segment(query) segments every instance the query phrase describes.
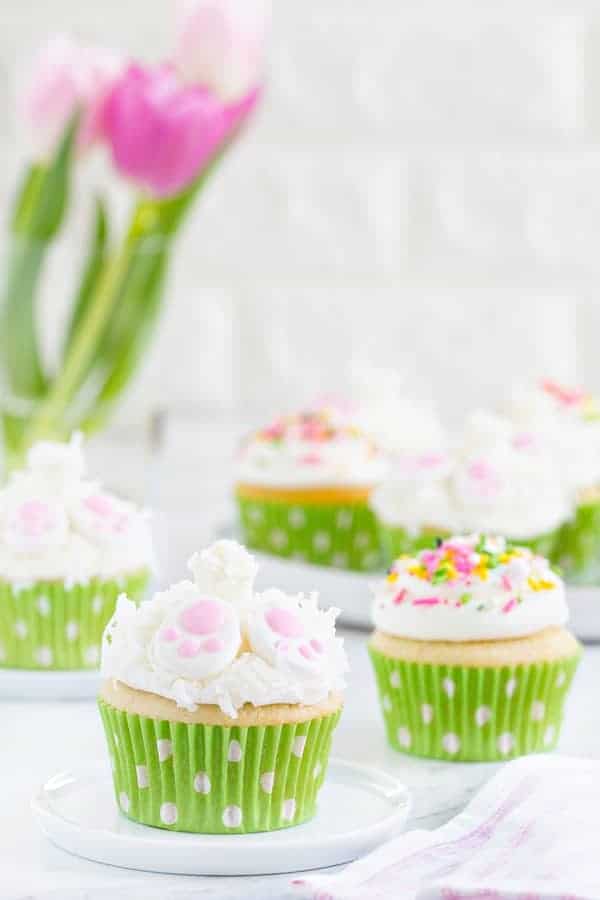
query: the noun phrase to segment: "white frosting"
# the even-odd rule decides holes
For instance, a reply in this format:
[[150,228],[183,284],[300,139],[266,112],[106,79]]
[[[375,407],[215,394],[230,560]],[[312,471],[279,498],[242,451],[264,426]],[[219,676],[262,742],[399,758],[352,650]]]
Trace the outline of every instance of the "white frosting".
[[417,534],[424,528],[436,528],[443,532],[476,532],[501,534],[513,539],[527,539],[551,532],[569,518],[572,512],[572,500],[553,454],[540,436],[518,429],[509,420],[487,412],[476,412],[470,417],[453,451],[398,457],[385,481],[373,492],[370,502],[379,518],[388,525],[404,527],[410,534]]
[[425,453],[415,456],[404,455],[397,457],[387,479],[371,494],[370,503],[380,520],[389,525],[403,527],[410,535],[417,535],[424,527],[450,532],[456,530],[457,512],[453,505],[450,490],[450,477],[453,466],[453,459],[448,453]]
[[237,459],[236,478],[238,483],[286,487],[311,487],[349,485],[370,487],[380,481],[386,470],[386,461],[366,434],[348,420],[341,421],[338,411],[331,407],[279,418],[270,426],[250,437],[241,448]]
[[572,510],[571,500],[555,459],[542,439],[534,434],[517,429],[507,420],[489,413],[476,412],[470,417],[465,428],[450,481],[451,502],[456,511],[457,530],[501,534],[513,539],[525,539],[551,532],[570,517]]
[[235,719],[238,709],[246,703],[258,706],[280,703],[314,704],[325,700],[332,691],[342,690],[347,666],[342,639],[335,636],[336,609],[319,610],[316,596],[289,596],[275,589],[254,595],[252,582],[257,569],[253,559],[241,546],[232,541],[220,541],[192,558],[190,564],[196,581],[183,581],[138,607],[124,596],[120,596],[114,616],[104,632],[101,673],[135,688],[174,700],[181,707],[193,710],[200,704],[217,704],[225,714]]
[[563,626],[569,618],[562,581],[544,559],[523,548],[508,548],[503,538],[484,538],[473,536],[451,538],[434,551],[423,551],[414,558],[398,559],[389,571],[387,578],[376,587],[373,608],[373,617],[376,628],[388,634],[418,640],[450,641],[500,640],[525,636],[551,626]]
[[0,493],[0,577],[12,581],[66,579],[76,582],[85,582],[93,577],[109,578],[132,574],[153,564],[152,546],[148,515],[129,504],[101,491],[95,483],[84,480],[85,465],[80,439],[77,435],[69,444],[41,442],[29,451],[26,468],[14,474],[7,486]]
[[352,371],[352,394],[355,406],[353,416],[355,423],[371,437],[384,453],[420,455],[434,448],[446,447],[447,441],[445,430],[433,407],[429,404],[418,399],[407,387],[407,381],[413,386],[415,379],[406,377],[397,370],[369,365],[354,365]]
[[600,412],[589,395],[579,389],[569,389],[545,379],[540,384],[516,387],[513,391],[509,407],[510,416],[518,425],[538,434],[551,449],[570,490],[575,492],[600,485]]

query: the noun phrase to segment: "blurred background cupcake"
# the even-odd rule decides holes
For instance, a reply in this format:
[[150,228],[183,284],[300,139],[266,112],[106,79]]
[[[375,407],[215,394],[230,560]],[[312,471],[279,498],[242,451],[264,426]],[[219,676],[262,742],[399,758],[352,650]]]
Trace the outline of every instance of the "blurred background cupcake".
[[195,581],[183,581],[138,607],[123,596],[103,640],[102,673],[106,679],[99,703],[113,766],[115,798],[122,812],[135,821],[158,827],[200,833],[236,833],[268,831],[298,824],[314,816],[318,792],[325,777],[332,735],[341,713],[346,661],[342,640],[335,635],[336,610],[320,611],[315,596],[291,596],[273,588],[257,595],[252,590],[257,567],[247,550],[232,541],[219,541],[189,561]]
[[82,669],[98,667],[102,633],[114,611],[117,595],[124,589],[135,601],[142,597],[148,582],[153,561],[151,533],[147,514],[103,491],[96,483],[84,479],[85,465],[80,439],[76,437],[68,444],[45,442],[35,444],[29,452],[25,469],[14,473],[8,484],[0,493],[0,665],[12,668],[37,669]]
[[389,565],[396,557],[404,553],[412,553],[427,547],[434,547],[439,537],[447,536],[456,530],[457,514],[451,497],[450,478],[454,463],[451,455],[442,451],[410,455],[406,454],[396,457],[385,480],[373,493],[370,501],[377,518],[380,542],[385,563]]
[[455,511],[457,530],[466,533],[476,532],[500,535],[511,541],[528,546],[542,555],[554,558],[561,526],[572,516],[572,501],[557,462],[541,435],[515,427],[509,420],[490,412],[478,411],[471,415],[458,439],[453,470],[450,479],[451,504]]
[[589,584],[600,583],[600,410],[592,397],[582,389],[565,387],[550,379],[545,379],[537,384],[515,389],[510,402],[510,413],[515,422],[541,437],[554,454],[561,476],[572,498],[572,518],[561,530],[555,556],[568,580],[575,583]]
[[412,558],[397,559],[375,593],[373,616],[376,629],[370,641],[370,653],[376,676],[388,739],[393,749],[419,756],[458,760],[499,760],[554,748],[558,739],[565,699],[581,653],[577,640],[563,627],[569,618],[562,581],[545,560],[527,548],[509,546],[504,539],[477,536],[449,538],[434,550],[424,550]]
[[235,491],[243,533],[248,546],[269,553],[336,567],[358,570],[372,570],[378,566],[380,559],[375,519],[368,502],[372,490],[380,482],[387,468],[386,458],[369,435],[355,423],[351,415],[332,405],[282,417],[249,437],[240,449],[237,461]]

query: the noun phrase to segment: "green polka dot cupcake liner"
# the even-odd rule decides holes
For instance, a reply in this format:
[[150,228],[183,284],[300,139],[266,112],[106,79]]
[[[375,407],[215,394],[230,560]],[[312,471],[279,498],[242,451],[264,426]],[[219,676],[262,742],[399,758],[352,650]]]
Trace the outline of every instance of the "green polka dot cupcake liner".
[[316,564],[357,571],[372,571],[382,566],[376,522],[373,512],[365,503],[349,504],[291,504],[278,501],[253,500],[237,497],[239,512],[246,545],[255,550]]
[[566,581],[574,584],[589,585],[600,585],[600,502],[581,504],[577,509],[573,520],[565,524],[560,531],[554,554],[554,558],[560,567]]
[[526,754],[550,751],[556,746],[562,724],[564,703],[579,660],[579,655],[561,660],[495,668],[448,666],[409,662],[388,657],[370,647],[370,654],[375,672],[388,741],[395,750],[415,756],[458,761],[502,761]]
[[439,538],[443,539],[449,536],[449,532],[426,530],[413,534],[404,528],[399,526],[386,525],[380,522],[378,527],[379,537],[384,563],[389,566],[401,555],[414,555],[424,549],[433,549],[436,545]]
[[195,833],[232,834],[264,832],[286,828],[307,821],[315,815],[318,794],[325,777],[333,732],[339,719],[340,711],[301,723],[247,727],[195,724],[158,720],[122,711],[100,699],[99,704],[111,759],[116,803],[125,816],[139,823],[159,828]]
[[131,599],[141,599],[148,584],[150,573],[144,571],[119,579],[104,580],[95,578],[83,584],[68,585],[64,582],[44,581],[21,585],[0,581],[0,667],[34,670],[75,670],[98,668],[103,631],[114,612],[118,595],[125,590]]

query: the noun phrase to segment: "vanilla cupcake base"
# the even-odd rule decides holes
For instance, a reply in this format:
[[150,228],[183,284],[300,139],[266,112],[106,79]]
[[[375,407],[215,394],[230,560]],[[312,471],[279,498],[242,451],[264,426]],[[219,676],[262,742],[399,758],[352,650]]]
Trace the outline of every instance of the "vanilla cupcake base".
[[115,797],[122,812],[134,821],[161,828],[198,833],[248,833],[274,830],[298,824],[314,817],[318,792],[324,780],[333,732],[341,714],[342,698],[332,693],[324,703],[312,706],[278,704],[262,707],[243,706],[236,719],[227,718],[217,706],[200,706],[193,712],[178,708],[173,701],[109,681],[103,687],[99,704],[112,763]]
[[537,634],[515,640],[457,643],[408,640],[377,632],[372,637],[369,648],[378,686],[388,739],[393,749],[417,756],[460,761],[494,761],[553,749],[557,743],[563,716],[564,702],[581,654],[581,647],[568,632],[559,628],[549,628]]

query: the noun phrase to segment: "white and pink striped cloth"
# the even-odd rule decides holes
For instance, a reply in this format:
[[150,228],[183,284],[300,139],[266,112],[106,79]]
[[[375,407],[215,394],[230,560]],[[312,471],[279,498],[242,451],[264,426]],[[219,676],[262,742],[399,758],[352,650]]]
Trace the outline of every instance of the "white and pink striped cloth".
[[304,900],[600,900],[600,761],[556,756],[534,756],[509,763],[486,785],[459,816],[438,830],[408,832],[392,840],[338,874],[297,876],[293,882],[298,897]]

